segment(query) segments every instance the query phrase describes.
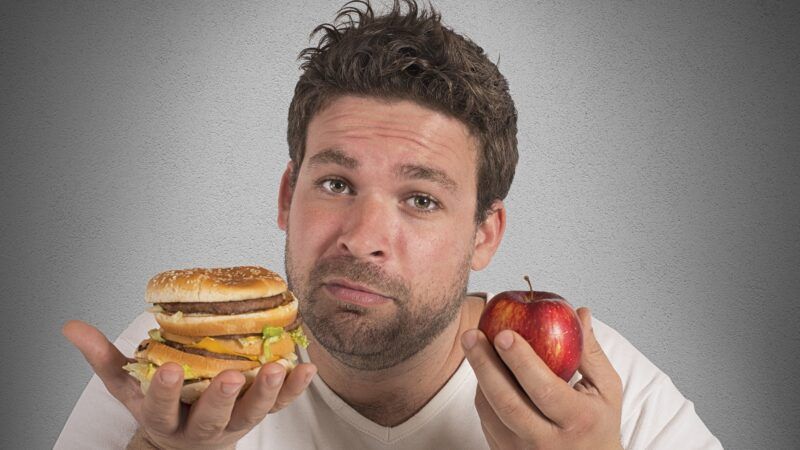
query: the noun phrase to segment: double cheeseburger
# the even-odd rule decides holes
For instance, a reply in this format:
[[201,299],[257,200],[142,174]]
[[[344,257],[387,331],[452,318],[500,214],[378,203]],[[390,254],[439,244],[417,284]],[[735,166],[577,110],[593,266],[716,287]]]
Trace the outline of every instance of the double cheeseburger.
[[180,399],[186,403],[193,403],[210,383],[210,379],[224,370],[232,369],[240,371],[245,375],[246,383],[242,391],[247,388],[263,363],[279,362],[290,371],[296,364],[295,344],[307,346],[298,315],[298,301],[287,288],[286,283],[275,273],[257,266],[227,268],[175,270],[159,273],[149,281],[146,290],[146,301],[154,305],[151,309],[160,328],[148,331],[149,338],[142,341],[135,354],[136,362],[125,365],[124,369],[140,381],[142,389],[145,393],[157,368],[170,361],[179,364],[184,368],[184,383]]

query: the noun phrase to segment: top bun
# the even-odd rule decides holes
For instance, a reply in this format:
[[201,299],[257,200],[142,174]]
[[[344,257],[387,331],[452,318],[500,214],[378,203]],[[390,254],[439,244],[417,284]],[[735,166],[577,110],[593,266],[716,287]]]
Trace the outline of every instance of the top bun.
[[182,270],[173,270],[160,273],[151,278],[147,285],[146,294],[146,301],[150,303],[198,302],[223,302],[245,300],[268,297],[281,294],[287,290],[287,286],[284,280],[274,272],[258,266],[242,266],[227,268],[198,268]]

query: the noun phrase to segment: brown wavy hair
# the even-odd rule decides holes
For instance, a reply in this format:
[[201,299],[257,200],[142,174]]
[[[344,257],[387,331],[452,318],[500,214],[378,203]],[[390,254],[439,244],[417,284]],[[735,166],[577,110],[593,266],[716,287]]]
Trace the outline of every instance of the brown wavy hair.
[[310,35],[322,34],[317,45],[303,50],[299,57],[302,73],[297,83],[289,110],[287,135],[290,157],[295,167],[292,180],[293,185],[304,157],[307,129],[312,116],[339,96],[350,95],[413,101],[461,120],[478,140],[477,195],[476,223],[483,222],[494,200],[505,198],[511,186],[518,157],[516,132],[517,113],[505,78],[479,45],[442,24],[440,15],[433,7],[419,8],[414,0],[395,0],[390,12],[376,17],[369,1],[350,1],[340,10],[333,22],[319,25]]

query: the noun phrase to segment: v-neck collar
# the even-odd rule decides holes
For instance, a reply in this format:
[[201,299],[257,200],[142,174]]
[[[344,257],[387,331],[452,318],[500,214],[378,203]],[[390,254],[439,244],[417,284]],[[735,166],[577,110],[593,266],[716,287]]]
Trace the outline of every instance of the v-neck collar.
[[[387,427],[376,423],[362,415],[343,400],[318,376],[312,379],[311,386],[336,415],[355,428],[381,442],[387,444],[394,442],[416,431],[426,424],[440,412],[472,377],[472,369],[465,357],[457,369],[442,388],[414,415],[404,422],[394,427]],[[303,347],[298,347],[298,357],[303,362],[311,361],[307,352]],[[487,293],[469,293],[468,296],[479,297],[486,301]]]
[[[387,444],[400,439],[414,432],[427,423],[443,409],[460,389],[464,383],[470,379],[472,370],[465,358],[460,364],[458,368],[443,387],[415,414],[403,423],[393,427],[388,427],[378,424],[363,416],[344,401],[318,376],[313,378],[311,385],[317,392],[326,404],[343,420],[362,432],[367,434],[380,441]],[[310,361],[306,350],[299,347],[299,359],[304,362]]]

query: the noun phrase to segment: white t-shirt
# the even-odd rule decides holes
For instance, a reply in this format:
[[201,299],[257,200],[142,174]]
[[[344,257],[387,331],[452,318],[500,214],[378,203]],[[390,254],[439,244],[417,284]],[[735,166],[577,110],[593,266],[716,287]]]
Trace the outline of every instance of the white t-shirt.
[[[448,382],[425,406],[406,422],[394,427],[381,426],[364,417],[338,397],[318,376],[314,378],[309,388],[290,405],[277,413],[270,415],[237,444],[237,449],[437,449],[488,449],[473,402],[477,380],[466,358]],[[598,320],[592,319],[595,335],[621,378],[624,386],[621,429],[621,441],[625,449],[722,449],[721,444],[710,432],[695,412],[693,403],[682,396],[670,379],[616,331]],[[137,423],[123,405],[110,395],[95,374],[78,401],[55,445],[56,449],[106,449],[125,448],[137,428]],[[143,313],[115,340],[115,344],[126,356],[132,354],[149,329],[158,327],[151,313]],[[300,361],[308,361],[308,354],[301,350]]]

